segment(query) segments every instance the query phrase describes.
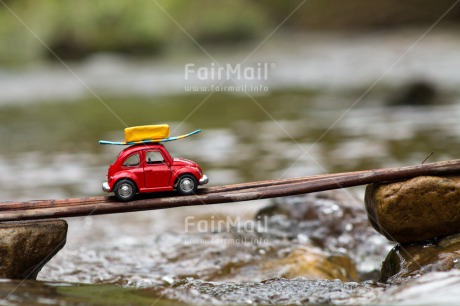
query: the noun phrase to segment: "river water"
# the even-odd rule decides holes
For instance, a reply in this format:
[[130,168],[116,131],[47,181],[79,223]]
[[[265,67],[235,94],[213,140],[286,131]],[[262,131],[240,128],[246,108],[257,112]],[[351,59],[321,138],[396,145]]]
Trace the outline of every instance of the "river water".
[[[428,162],[457,158],[460,147],[460,73],[460,39],[451,31],[435,31],[421,40],[418,30],[357,35],[299,36],[276,39],[259,49],[246,61],[248,65],[269,64],[267,78],[258,83],[253,80],[238,80],[238,85],[260,90],[245,93],[224,91],[211,94],[209,87],[236,85],[192,76],[186,80],[184,66],[191,62],[197,67],[210,67],[211,60],[198,52],[186,57],[173,55],[165,60],[137,61],[112,55],[99,55],[69,66],[70,70],[57,64],[39,65],[24,70],[0,70],[0,174],[0,199],[4,201],[76,197],[101,195],[100,185],[104,181],[108,165],[115,159],[120,147],[98,146],[98,139],[123,140],[123,127],[144,124],[169,123],[175,135],[201,128],[202,134],[166,145],[172,154],[194,160],[202,166],[213,185],[423,163],[429,155]],[[293,249],[292,243],[280,239],[280,235],[295,236],[296,247],[311,238],[289,227],[277,228],[290,220],[275,220],[268,245],[259,248],[250,243],[251,253],[243,252],[241,244],[211,246],[185,243],[189,239],[205,236],[227,238],[228,233],[188,233],[184,227],[186,218],[192,216],[208,222],[214,218],[231,218],[240,222],[252,221],[257,211],[273,202],[268,200],[243,203],[70,219],[67,245],[39,274],[39,282],[19,283],[4,281],[0,285],[5,298],[0,304],[58,303],[71,305],[86,302],[111,304],[178,304],[168,299],[177,299],[185,303],[268,304],[271,300],[281,304],[313,303],[358,304],[378,303],[429,304],[418,292],[433,294],[442,287],[442,302],[455,302],[458,297],[455,287],[460,279],[456,272],[429,275],[398,288],[374,283],[376,271],[391,245],[377,234],[367,234],[371,245],[365,266],[357,268],[363,277],[357,282],[277,278],[282,274],[250,273],[255,266],[248,264],[272,247],[283,258],[283,249]],[[221,65],[239,63],[255,46],[242,46],[226,50],[211,50]],[[362,187],[345,191],[348,198],[362,203]],[[422,96],[430,96],[426,105],[410,106],[421,87]],[[357,252],[338,248],[325,251],[346,252],[354,261],[363,260]],[[230,270],[226,275],[215,276],[224,265]],[[233,257],[235,264],[221,262]],[[409,102],[390,106],[393,101]],[[258,238],[247,233],[246,239]],[[244,264],[250,268],[234,268]]]

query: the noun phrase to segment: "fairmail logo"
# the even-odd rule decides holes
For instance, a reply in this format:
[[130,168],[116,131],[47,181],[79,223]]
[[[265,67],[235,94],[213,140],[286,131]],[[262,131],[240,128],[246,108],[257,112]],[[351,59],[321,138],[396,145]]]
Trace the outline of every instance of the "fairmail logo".
[[228,63],[224,65],[219,65],[214,62],[207,66],[197,66],[193,63],[187,63],[185,66],[185,80],[196,79],[204,81],[206,80],[221,81],[229,81],[233,80],[236,81],[240,80],[253,81],[264,81],[269,79],[269,71],[276,69],[276,63],[260,62],[250,66],[244,66],[241,64],[233,64]]
[[259,232],[257,233],[267,232],[268,228],[268,216],[259,216],[254,220],[242,220],[239,216],[233,217],[228,216],[224,218],[214,217],[216,216],[211,216],[211,218],[206,220],[200,219],[197,220],[194,216],[187,216],[184,221],[184,228],[185,232],[199,232],[203,233],[220,232]]

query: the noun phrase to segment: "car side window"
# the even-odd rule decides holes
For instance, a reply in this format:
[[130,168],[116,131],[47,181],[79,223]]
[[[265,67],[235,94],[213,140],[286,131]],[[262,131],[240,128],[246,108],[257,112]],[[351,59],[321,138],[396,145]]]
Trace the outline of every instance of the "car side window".
[[140,159],[139,152],[128,157],[123,164],[123,166],[138,166],[140,162]]
[[162,154],[158,151],[149,151],[147,152],[146,153],[146,163],[149,164],[160,164],[164,163],[164,159]]

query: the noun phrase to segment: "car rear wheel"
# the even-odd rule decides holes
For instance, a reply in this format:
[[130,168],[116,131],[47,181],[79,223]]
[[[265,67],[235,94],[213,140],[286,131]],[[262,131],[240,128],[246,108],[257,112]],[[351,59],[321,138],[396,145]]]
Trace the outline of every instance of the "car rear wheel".
[[115,195],[118,200],[124,202],[130,201],[135,197],[137,190],[136,186],[132,181],[124,179],[116,183],[114,190]]
[[198,181],[193,175],[187,174],[179,177],[179,178],[176,185],[176,189],[180,194],[185,195],[195,194],[196,191],[198,186]]

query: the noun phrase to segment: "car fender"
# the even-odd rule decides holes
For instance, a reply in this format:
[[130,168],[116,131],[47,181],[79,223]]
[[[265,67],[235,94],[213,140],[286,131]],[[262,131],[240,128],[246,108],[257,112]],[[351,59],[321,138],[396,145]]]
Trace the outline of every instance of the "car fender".
[[118,172],[113,176],[111,180],[110,185],[112,191],[116,183],[122,179],[129,179],[135,183],[136,187],[138,187],[139,188],[136,176],[132,173],[128,171],[122,171]]
[[181,168],[174,171],[172,175],[172,184],[175,184],[178,177],[179,177],[184,174],[190,174],[194,176],[198,181],[200,178],[198,174],[198,170],[194,168],[190,167],[185,167],[187,168]]

